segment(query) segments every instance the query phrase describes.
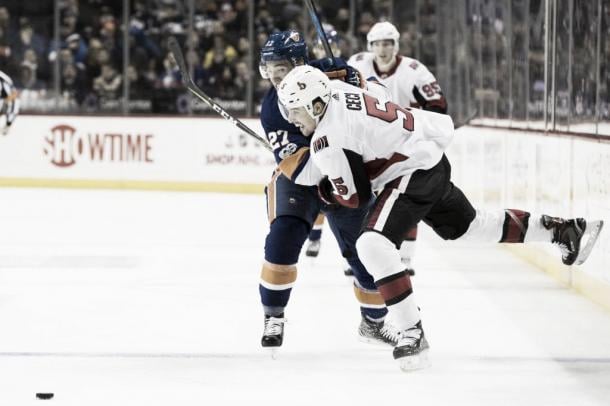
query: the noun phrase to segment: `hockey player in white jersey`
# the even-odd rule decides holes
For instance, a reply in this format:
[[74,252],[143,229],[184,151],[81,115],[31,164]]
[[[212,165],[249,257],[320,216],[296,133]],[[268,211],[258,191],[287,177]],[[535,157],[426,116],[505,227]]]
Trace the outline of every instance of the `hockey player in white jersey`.
[[[387,87],[391,95],[390,99],[402,107],[417,107],[430,111],[447,114],[447,101],[441,90],[437,80],[424,64],[414,59],[398,54],[400,34],[394,25],[388,22],[380,22],[373,25],[367,35],[367,44],[368,52],[362,52],[354,55],[349,59],[348,64],[359,70],[365,78],[374,77]],[[401,248],[401,255],[406,266],[412,269],[412,260],[415,250],[415,242],[417,235],[417,225],[406,232]]]
[[19,112],[19,105],[18,92],[9,76],[0,71],[0,115],[4,116],[0,124],[0,133],[3,135],[7,135]]
[[401,334],[392,354],[405,372],[425,366],[428,347],[417,306],[413,299],[411,279],[401,260],[398,248],[405,230],[424,220],[442,239],[511,243],[543,241],[556,244],[560,249],[564,265],[582,264],[588,256],[603,225],[603,221],[587,221],[581,218],[565,219],[511,209],[486,212],[474,208],[460,189],[450,181],[451,166],[444,153],[454,136],[454,124],[449,116],[403,107],[354,87],[347,90],[338,90],[321,71],[309,66],[294,68],[278,86],[278,98],[288,110],[288,118],[305,136],[311,136],[311,158],[323,177],[319,184],[319,193],[328,203],[355,208],[367,202],[372,190],[378,194],[364,221],[363,230],[356,244],[362,262],[373,276],[378,289]]
[[419,107],[425,110],[441,113],[447,113],[447,101],[436,79],[426,66],[417,60],[404,56],[398,55],[400,34],[394,25],[388,22],[382,22],[374,24],[367,35],[367,44],[368,52],[362,52],[354,55],[348,60],[348,64],[361,72],[366,79],[374,77],[387,87],[392,95],[392,101],[403,107]]

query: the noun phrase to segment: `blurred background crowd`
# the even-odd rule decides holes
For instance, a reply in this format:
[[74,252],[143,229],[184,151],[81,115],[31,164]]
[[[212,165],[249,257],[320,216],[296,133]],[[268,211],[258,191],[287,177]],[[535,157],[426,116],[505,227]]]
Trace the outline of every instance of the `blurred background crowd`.
[[[258,75],[258,53],[270,32],[292,28],[304,32],[311,43],[315,42],[315,34],[302,0],[3,0],[0,4],[0,69],[13,78],[21,93],[22,110],[30,113],[199,114],[206,107],[192,101],[186,94],[167,48],[167,38],[173,35],[180,40],[196,84],[230,110],[243,115],[256,115],[258,103],[269,84]],[[458,120],[478,111],[478,116],[515,126],[531,126],[541,122],[559,129],[584,123],[597,123],[609,120],[610,0],[316,0],[323,22],[332,24],[339,34],[339,44],[344,58],[366,49],[366,34],[375,21],[386,20],[393,22],[401,32],[400,53],[420,60],[436,75],[449,101],[449,112]]]

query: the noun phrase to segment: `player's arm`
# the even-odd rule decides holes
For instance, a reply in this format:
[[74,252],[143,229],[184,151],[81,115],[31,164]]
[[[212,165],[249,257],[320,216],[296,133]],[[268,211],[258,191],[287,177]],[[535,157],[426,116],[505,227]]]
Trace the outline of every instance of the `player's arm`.
[[322,148],[316,151],[315,163],[326,177],[319,186],[321,197],[331,203],[336,203],[349,208],[358,208],[368,204],[372,193],[371,188],[370,181],[366,172],[362,156],[356,152],[345,148],[335,147],[324,147],[324,139],[318,139],[319,144],[316,148],[315,144],[313,149]]
[[314,164],[310,154],[310,147],[304,147],[299,149],[293,154],[285,158],[279,163],[279,167],[282,173],[294,183],[306,186],[314,186],[320,183],[323,176],[318,168]]
[[416,76],[415,84],[412,90],[413,95],[422,109],[443,114],[447,114],[448,108],[446,99],[437,80],[434,76],[424,65],[419,62],[414,60],[409,66],[414,72],[415,78]]
[[19,112],[19,104],[18,91],[13,88],[11,95],[10,93],[6,100],[7,105],[6,116],[6,125],[9,126],[13,123],[17,116]]
[[296,127],[293,128],[279,129],[273,123],[264,108],[261,114],[261,123],[265,132],[269,144],[272,148],[276,161],[280,169],[285,176],[295,183],[308,186],[313,186],[318,184],[322,176],[319,170],[311,163],[309,145],[306,143],[307,139],[301,135]]
[[15,120],[19,112],[19,104],[18,91],[13,87],[11,83],[6,80],[1,80],[0,86],[2,86],[1,93],[4,95],[6,95],[4,99],[5,109],[5,115],[6,119],[4,129],[3,127],[2,131],[5,135]]

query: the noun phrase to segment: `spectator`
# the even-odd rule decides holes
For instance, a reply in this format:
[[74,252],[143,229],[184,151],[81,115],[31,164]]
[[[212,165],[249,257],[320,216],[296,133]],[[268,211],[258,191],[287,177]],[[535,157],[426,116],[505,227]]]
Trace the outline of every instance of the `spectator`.
[[65,97],[76,102],[79,106],[82,104],[87,94],[87,87],[85,83],[84,72],[76,67],[73,63],[62,65],[61,78],[61,82],[60,86]]
[[213,48],[206,52],[204,62],[204,69],[210,69],[217,59],[218,61],[217,55],[224,55],[222,60],[228,64],[231,64],[237,55],[237,51],[235,49],[232,45],[225,44],[223,37],[219,36],[214,36],[214,44]]
[[27,61],[22,61],[20,68],[20,73],[19,78],[16,82],[17,87],[23,90],[40,90],[45,88],[45,83],[37,78],[37,66]]
[[111,65],[106,64],[102,66],[101,75],[94,80],[93,89],[101,100],[114,100],[120,97],[122,78]]

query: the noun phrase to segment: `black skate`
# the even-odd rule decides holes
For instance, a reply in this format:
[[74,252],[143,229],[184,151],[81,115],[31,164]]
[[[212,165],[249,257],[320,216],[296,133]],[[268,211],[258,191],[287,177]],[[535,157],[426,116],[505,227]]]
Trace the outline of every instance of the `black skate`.
[[[579,218],[566,220],[561,218],[543,215],[541,220],[544,227],[552,232],[552,243],[557,244],[562,254],[562,262],[566,265],[580,265],[584,263],[588,257],[599,235],[603,226],[603,221],[601,220],[587,222],[584,218]],[[583,237],[587,237],[584,246],[582,243]]]
[[363,316],[359,325],[358,332],[360,341],[368,343],[375,344],[394,346],[398,343],[400,333],[388,323],[382,321],[378,322],[372,321]]
[[309,257],[317,257],[319,253],[321,245],[321,240],[319,239],[317,240],[308,240],[308,243],[306,249],[305,255]]
[[414,326],[406,330],[400,332],[400,336],[398,342],[394,348],[393,353],[394,359],[399,362],[400,369],[406,372],[418,369],[424,368],[429,365],[427,355],[429,347],[420,321]]
[[282,346],[283,341],[284,329],[284,324],[287,320],[283,317],[283,313],[280,316],[276,317],[265,315],[264,330],[261,342],[262,347],[266,348],[271,350],[271,354],[272,358],[275,358],[276,352],[277,349]]

